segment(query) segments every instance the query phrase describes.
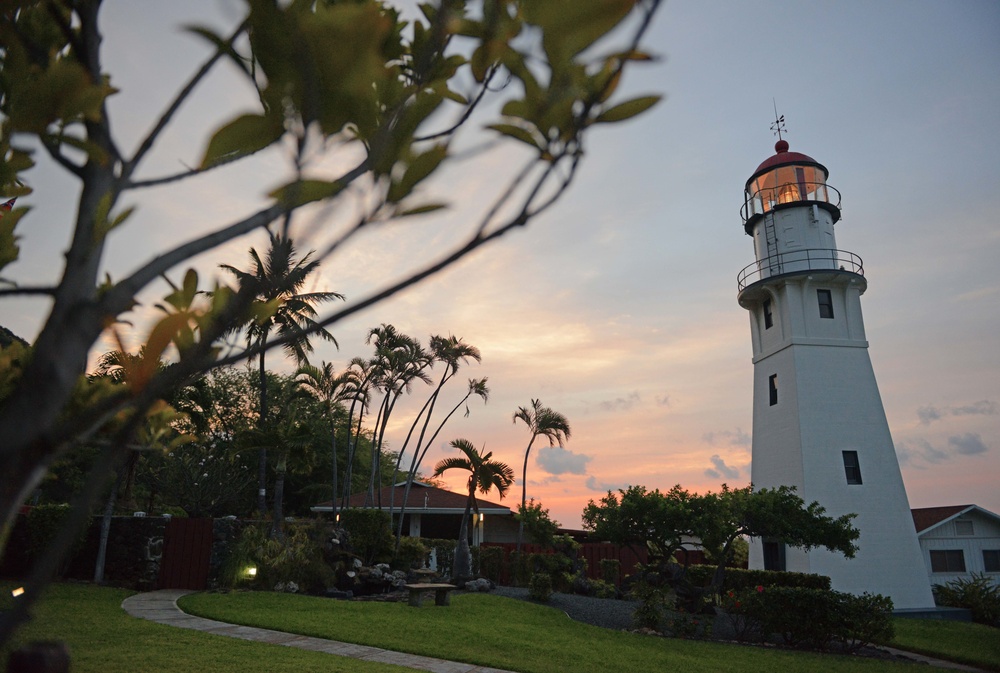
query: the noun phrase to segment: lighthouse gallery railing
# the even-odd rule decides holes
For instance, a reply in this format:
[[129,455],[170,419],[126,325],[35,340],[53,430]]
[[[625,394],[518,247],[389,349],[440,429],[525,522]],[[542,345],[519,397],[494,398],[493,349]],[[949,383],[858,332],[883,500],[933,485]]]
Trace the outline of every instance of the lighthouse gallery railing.
[[825,249],[804,249],[773,255],[748,265],[738,274],[738,287],[739,291],[763,279],[789,273],[811,271],[845,271],[864,276],[863,261],[859,256],[848,251]]

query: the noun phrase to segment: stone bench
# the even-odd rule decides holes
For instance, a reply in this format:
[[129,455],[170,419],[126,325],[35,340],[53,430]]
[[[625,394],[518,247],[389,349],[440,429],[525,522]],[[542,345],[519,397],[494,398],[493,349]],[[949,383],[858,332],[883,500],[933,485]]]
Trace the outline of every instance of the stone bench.
[[455,585],[442,583],[419,583],[417,584],[406,584],[402,586],[409,591],[409,605],[415,607],[420,607],[423,592],[435,591],[435,605],[440,606],[446,606],[450,605],[450,601],[449,592],[457,588]]

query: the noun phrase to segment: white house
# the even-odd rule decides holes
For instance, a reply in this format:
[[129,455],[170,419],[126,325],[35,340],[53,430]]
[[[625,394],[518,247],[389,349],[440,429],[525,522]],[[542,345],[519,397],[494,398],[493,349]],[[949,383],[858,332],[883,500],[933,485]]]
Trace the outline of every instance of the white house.
[[942,585],[960,578],[969,579],[973,573],[983,573],[992,578],[994,584],[1000,585],[1000,516],[975,505],[952,506],[912,509],[912,515],[920,547],[931,584]]

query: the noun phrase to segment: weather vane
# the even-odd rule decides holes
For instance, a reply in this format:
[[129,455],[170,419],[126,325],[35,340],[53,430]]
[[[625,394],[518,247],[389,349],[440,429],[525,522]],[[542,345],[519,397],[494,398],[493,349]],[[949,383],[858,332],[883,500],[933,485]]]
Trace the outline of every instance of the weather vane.
[[770,128],[771,131],[778,136],[779,140],[782,140],[782,132],[787,133],[787,129],[785,126],[785,120],[784,115],[778,115],[776,107],[776,102],[772,99],[774,105],[775,119]]

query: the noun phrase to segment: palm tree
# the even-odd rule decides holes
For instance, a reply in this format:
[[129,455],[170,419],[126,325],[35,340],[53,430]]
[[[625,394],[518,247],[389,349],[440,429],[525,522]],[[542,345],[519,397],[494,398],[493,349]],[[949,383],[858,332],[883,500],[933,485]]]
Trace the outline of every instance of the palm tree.
[[384,395],[376,420],[372,448],[372,459],[368,490],[365,505],[371,504],[377,492],[380,498],[382,488],[376,489],[376,479],[381,487],[381,458],[384,438],[388,422],[396,403],[404,392],[410,392],[414,381],[419,380],[429,384],[430,380],[425,371],[434,361],[417,340],[399,332],[391,325],[384,324],[369,331],[366,343],[374,343],[375,349],[373,364],[376,372],[374,385],[383,391]]
[[[444,364],[444,370],[437,385],[415,418],[400,450],[394,474],[398,473],[405,451],[418,424],[423,420],[407,475],[396,536],[396,544],[398,548],[402,533],[403,517],[409,492],[418,469],[428,448],[454,412],[474,394],[480,396],[484,402],[488,401],[489,392],[486,379],[476,380],[470,378],[468,392],[456,406],[447,414],[428,440],[426,435],[436,403],[445,384],[457,374],[462,363],[471,360],[481,363],[481,354],[477,347],[465,343],[461,338],[450,335],[447,337],[431,336],[430,341],[433,363],[440,362]],[[390,504],[390,514],[393,514],[395,490],[392,490],[393,499]],[[470,411],[466,406],[466,417]]]
[[[526,492],[528,459],[533,443],[537,437],[542,436],[547,438],[550,446],[554,446],[557,442],[561,445],[570,438],[571,431],[568,421],[564,415],[542,405],[540,400],[532,398],[530,408],[521,407],[513,414],[513,422],[522,421],[528,426],[531,436],[525,454],[522,481],[522,491],[521,512],[525,511],[527,500]],[[518,530],[516,551],[520,552],[523,535],[523,518]]]
[[[265,346],[272,331],[285,340],[283,347],[287,355],[293,356],[299,364],[307,361],[307,356],[313,349],[309,337],[315,334],[337,345],[333,336],[316,322],[314,304],[345,298],[341,294],[334,292],[318,292],[299,294],[309,275],[318,268],[319,262],[311,259],[312,251],[298,260],[292,239],[269,232],[270,244],[264,260],[254,247],[249,250],[252,268],[248,272],[225,264],[220,267],[236,276],[241,296],[253,297],[254,307],[259,314],[245,324],[247,348],[257,348],[259,355],[259,387],[260,403],[259,426],[264,429],[267,423],[267,377],[265,367]],[[266,513],[267,448],[262,445],[259,450],[258,481],[258,508],[262,516]]]
[[335,415],[338,409],[342,409],[343,401],[356,399],[361,385],[361,377],[355,369],[349,368],[337,375],[332,364],[324,361],[319,368],[307,364],[298,369],[295,376],[300,387],[322,403],[326,409],[330,424],[332,459],[332,513],[335,521],[337,516],[338,480],[338,470]]
[[452,573],[453,581],[471,576],[471,557],[468,539],[468,523],[470,512],[479,513],[476,497],[476,490],[485,495],[495,488],[502,500],[515,479],[513,470],[506,464],[492,459],[492,452],[482,454],[466,439],[457,439],[450,442],[451,446],[462,452],[463,457],[451,457],[443,459],[436,464],[432,477],[438,477],[449,469],[461,469],[469,472],[468,484],[468,498],[464,514],[461,520],[458,543],[456,547]]

